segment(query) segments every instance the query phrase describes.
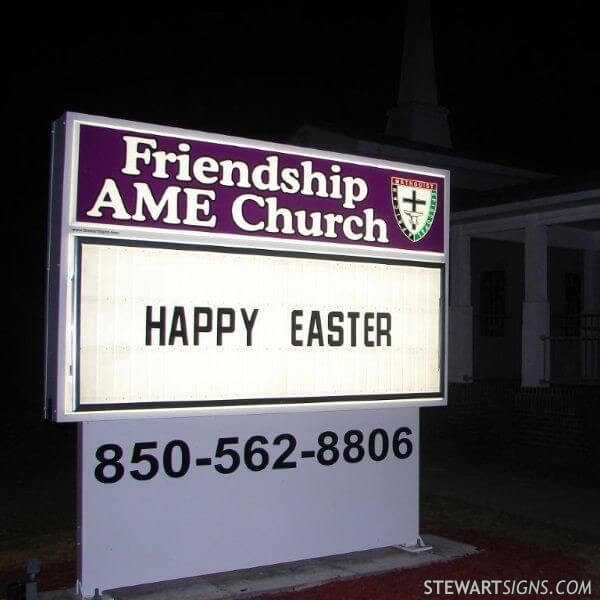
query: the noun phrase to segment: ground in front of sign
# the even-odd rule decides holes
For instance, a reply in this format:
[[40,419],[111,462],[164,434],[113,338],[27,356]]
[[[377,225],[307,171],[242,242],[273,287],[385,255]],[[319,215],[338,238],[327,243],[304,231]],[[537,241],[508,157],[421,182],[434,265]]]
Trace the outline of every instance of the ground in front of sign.
[[[559,480],[546,480],[538,473],[517,474],[514,463],[508,466],[474,458],[474,453],[458,455],[442,447],[443,452],[423,454],[421,470],[421,530],[476,546],[481,552],[443,563],[362,576],[290,592],[254,593],[273,600],[362,600],[366,598],[411,600],[424,598],[426,580],[537,579],[563,579],[592,580],[592,597],[600,598],[600,524],[594,516],[600,503],[600,490]],[[74,478],[75,430],[36,422],[36,413],[28,419],[6,420],[2,431],[6,451],[0,457],[0,567],[0,598],[4,597],[8,583],[25,579],[25,558],[36,556],[44,561],[39,580],[40,590],[58,590],[73,585],[76,577]],[[45,592],[39,595],[44,599],[70,598],[67,592]]]
[[[431,535],[423,537],[425,542],[433,547],[431,552],[412,554],[394,547],[384,548],[235,571],[167,582],[130,587],[106,592],[102,600],[113,598],[117,600],[167,600],[171,598],[181,600],[201,598],[205,600],[230,600],[311,588],[333,582],[340,582],[398,570],[411,569],[448,561],[477,553],[474,546]],[[40,600],[73,600],[72,592],[63,590],[58,592],[40,593]]]

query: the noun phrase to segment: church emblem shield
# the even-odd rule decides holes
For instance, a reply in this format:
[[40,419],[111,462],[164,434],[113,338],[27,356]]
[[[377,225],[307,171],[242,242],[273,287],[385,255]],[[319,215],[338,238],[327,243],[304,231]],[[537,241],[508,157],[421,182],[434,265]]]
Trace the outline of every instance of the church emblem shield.
[[391,193],[395,216],[398,224],[405,236],[412,242],[418,242],[427,235],[433,223],[437,206],[438,184],[430,182],[399,177],[391,177]]

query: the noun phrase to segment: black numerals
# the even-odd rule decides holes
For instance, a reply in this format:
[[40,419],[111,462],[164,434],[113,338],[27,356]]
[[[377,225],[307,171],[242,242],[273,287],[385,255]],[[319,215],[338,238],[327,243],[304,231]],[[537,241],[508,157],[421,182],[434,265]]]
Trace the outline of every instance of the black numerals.
[[394,433],[392,446],[394,454],[397,458],[402,459],[409,457],[411,455],[413,448],[412,441],[407,437],[401,437],[413,434],[412,433],[411,429],[407,427],[401,427]]
[[268,444],[267,439],[263,436],[257,435],[249,438],[246,443],[244,449],[244,460],[247,468],[254,472],[261,471],[266,468],[269,462],[269,456],[266,450],[259,446]]
[[273,442],[274,445],[280,445],[287,442],[287,447],[279,457],[275,461],[273,465],[273,469],[287,469],[296,468],[297,464],[295,461],[286,461],[286,459],[292,455],[296,447],[296,440],[294,436],[288,433],[277,435]]
[[373,430],[369,436],[368,445],[368,449],[370,458],[375,461],[383,461],[387,456],[389,448],[389,441],[387,432],[384,430],[379,428],[374,430]]
[[363,433],[359,430],[349,430],[344,437],[344,441],[346,445],[343,452],[344,460],[350,463],[359,463],[364,457],[365,451],[362,445],[363,439]]
[[[316,461],[319,465],[331,467],[340,461],[350,465],[362,462],[365,458],[375,462],[380,462],[388,458],[407,459],[413,452],[412,430],[408,427],[400,427],[390,434],[383,428],[378,428],[366,433],[358,429],[351,429],[339,435],[331,430],[320,433],[315,441],[297,450],[298,441],[292,433],[282,433],[269,440],[265,435],[254,435],[240,441],[240,437],[220,437],[214,447],[214,456],[192,453],[190,443],[180,439],[171,440],[163,445],[156,441],[133,442],[131,454],[118,444],[108,443],[98,447],[95,454],[97,461],[94,470],[96,481],[105,484],[117,483],[123,478],[126,472],[135,480],[143,482],[151,480],[161,474],[172,479],[182,478],[192,471],[213,467],[216,472],[223,475],[233,474],[242,466],[252,472],[271,470],[295,469],[302,465]],[[128,465],[124,456],[130,456]]]
[[216,458],[229,457],[230,459],[229,464],[216,464],[215,467],[216,471],[222,474],[227,474],[232,473],[240,466],[240,457],[238,452],[231,448],[226,448],[227,445],[238,444],[240,439],[237,437],[228,437],[226,438],[219,438],[217,448],[215,455]]
[[319,463],[325,466],[330,466],[336,463],[339,457],[339,452],[336,446],[338,441],[338,437],[336,433],[331,431],[327,431],[320,434],[318,438],[319,449],[317,453],[317,459]]
[[[190,451],[188,445],[181,440],[175,440],[168,443],[165,447],[163,455],[163,464],[165,473],[170,477],[177,478],[184,476],[188,472],[190,465]],[[176,454],[179,454],[178,458],[174,458]]]
[[144,451],[156,449],[158,445],[157,442],[139,442],[134,444],[133,453],[131,461],[132,464],[142,463],[146,463],[146,468],[143,472],[138,469],[130,471],[131,476],[135,479],[141,481],[151,480],[158,473],[159,467],[159,461],[153,454]]
[[123,476],[124,472],[124,468],[120,461],[123,455],[123,450],[118,444],[105,444],[97,448],[96,454],[96,458],[99,462],[94,471],[96,479],[102,483],[114,483],[120,480]]

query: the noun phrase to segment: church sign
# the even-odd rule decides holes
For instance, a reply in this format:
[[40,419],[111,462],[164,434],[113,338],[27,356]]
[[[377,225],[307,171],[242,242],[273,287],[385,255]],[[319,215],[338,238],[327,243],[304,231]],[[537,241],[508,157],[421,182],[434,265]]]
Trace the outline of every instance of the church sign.
[[48,289],[46,395],[48,413],[55,421],[340,409],[445,403],[445,321],[448,173],[370,158],[70,113],[55,123],[54,132]]
[[118,120],[69,113],[54,124],[48,265],[45,403],[47,418],[78,423],[78,562],[76,592],[85,599],[116,588],[395,545],[419,551],[419,407],[446,404],[446,323],[448,220],[448,172],[376,159]]

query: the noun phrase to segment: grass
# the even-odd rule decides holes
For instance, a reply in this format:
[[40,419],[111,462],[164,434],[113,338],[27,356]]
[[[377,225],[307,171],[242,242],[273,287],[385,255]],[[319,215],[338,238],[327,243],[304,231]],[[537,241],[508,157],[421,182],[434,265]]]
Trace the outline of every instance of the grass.
[[76,503],[76,452],[74,427],[43,422],[39,416],[22,415],[7,422],[3,433],[4,447],[0,457],[0,484],[2,491],[0,495],[0,571],[22,569],[27,557],[37,556],[46,564],[75,557]]
[[475,505],[452,498],[427,494],[421,496],[421,531],[453,536],[459,540],[461,531],[469,531],[542,549],[551,549],[579,559],[585,562],[590,573],[600,576],[600,536],[572,531],[509,513]]

